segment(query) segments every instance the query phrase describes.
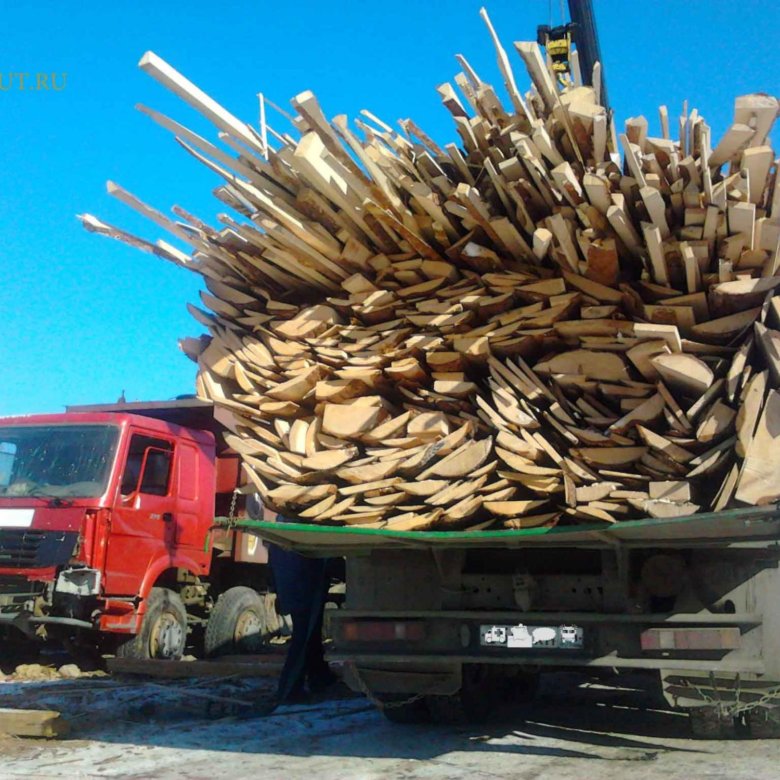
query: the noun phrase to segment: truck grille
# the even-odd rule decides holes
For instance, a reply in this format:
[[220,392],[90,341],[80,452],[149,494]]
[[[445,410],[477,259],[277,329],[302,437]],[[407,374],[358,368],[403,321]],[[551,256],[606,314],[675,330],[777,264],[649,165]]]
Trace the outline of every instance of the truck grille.
[[23,576],[0,576],[0,605],[10,597],[31,597],[36,595],[42,593],[45,588],[45,583],[36,581],[31,581]]
[[69,560],[73,551],[77,536],[75,532],[53,531],[30,529],[0,529],[0,568],[42,568],[62,565]]

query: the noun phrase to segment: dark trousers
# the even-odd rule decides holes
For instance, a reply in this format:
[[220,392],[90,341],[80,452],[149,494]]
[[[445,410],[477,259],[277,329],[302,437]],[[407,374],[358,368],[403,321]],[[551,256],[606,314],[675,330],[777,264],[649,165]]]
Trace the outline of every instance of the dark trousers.
[[316,688],[321,680],[328,674],[328,668],[324,658],[324,650],[322,640],[323,613],[321,608],[316,615],[310,610],[292,612],[293,630],[278,688],[279,697],[296,696],[304,693],[304,683],[308,681],[309,687]]
[[330,673],[324,658],[322,639],[323,612],[328,583],[326,572],[326,561],[307,558],[271,545],[269,557],[277,593],[277,600],[280,611],[291,615],[293,624],[292,635],[277,691],[278,701],[302,694],[306,681],[312,689],[325,682]]

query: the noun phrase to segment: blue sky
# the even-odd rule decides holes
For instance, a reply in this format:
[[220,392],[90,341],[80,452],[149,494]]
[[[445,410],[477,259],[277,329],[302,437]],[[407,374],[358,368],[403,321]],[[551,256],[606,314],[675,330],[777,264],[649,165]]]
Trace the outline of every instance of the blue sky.
[[[458,139],[434,88],[459,71],[453,55],[463,53],[484,80],[501,85],[492,45],[478,13],[481,3],[464,0],[380,3],[299,1],[295,3],[213,2],[13,2],[0,1],[6,31],[0,65],[4,85],[12,72],[68,74],[60,92],[10,89],[0,94],[0,415],[58,411],[68,404],[111,402],[124,390],[129,400],[161,400],[194,390],[194,365],[178,351],[177,338],[200,332],[184,307],[198,298],[199,278],[155,258],[83,231],[74,215],[87,211],[153,240],[163,234],[104,192],[109,178],[164,211],[176,203],[211,222],[222,208],[210,195],[218,180],[176,145],[171,136],[133,108],[139,101],[216,140],[209,124],[136,67],[146,49],[155,51],[242,119],[256,122],[259,90],[284,108],[295,94],[312,88],[329,116],[368,109],[389,122],[409,116],[441,144]],[[675,118],[686,97],[712,125],[716,139],[730,123],[734,96],[755,90],[780,94],[780,51],[776,39],[780,13],[777,4],[763,0],[656,0],[640,3],[617,0],[594,0],[606,77],[619,128],[627,117],[645,113],[658,135],[657,106],[665,102]],[[550,22],[549,0],[495,0],[486,6],[507,50],[513,40],[534,40],[537,24]],[[520,84],[527,85],[519,58],[510,53]],[[269,114],[270,123],[285,131],[284,121]],[[552,22],[560,22],[557,1]]]

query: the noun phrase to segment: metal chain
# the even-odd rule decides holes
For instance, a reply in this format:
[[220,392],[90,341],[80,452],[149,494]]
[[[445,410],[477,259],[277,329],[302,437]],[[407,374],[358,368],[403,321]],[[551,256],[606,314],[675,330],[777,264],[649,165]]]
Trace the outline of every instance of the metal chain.
[[753,702],[740,704],[739,702],[729,709],[732,715],[738,715],[753,709],[766,706],[769,707],[778,705],[780,697],[780,685],[770,689],[759,699]]
[[[737,699],[733,705],[724,704],[722,700],[718,695],[716,690],[709,693],[689,680],[686,681],[687,686],[697,692],[706,702],[716,705],[723,714],[729,716],[737,716],[755,708],[767,706],[778,706],[780,703],[780,685],[770,688],[760,699],[750,702],[739,702],[739,695],[741,691],[741,687],[736,689]],[[715,695],[710,695],[714,692]]]
[[231,502],[229,512],[229,520],[234,521],[238,519],[236,515],[236,509],[239,492],[239,488],[235,488],[232,494]]
[[428,693],[421,693],[415,694],[404,700],[398,701],[385,702],[377,698],[370,690],[360,674],[355,664],[350,664],[352,674],[357,683],[359,689],[374,706],[381,710],[400,708],[414,703],[424,698]]

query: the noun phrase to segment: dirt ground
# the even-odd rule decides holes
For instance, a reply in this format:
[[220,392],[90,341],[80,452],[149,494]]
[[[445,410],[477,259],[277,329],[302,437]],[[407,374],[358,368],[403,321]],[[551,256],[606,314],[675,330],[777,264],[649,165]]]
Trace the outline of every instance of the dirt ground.
[[392,725],[365,701],[344,691],[339,698],[306,705],[286,706],[267,718],[237,718],[238,703],[267,698],[274,684],[272,679],[235,679],[142,683],[129,679],[95,679],[0,683],[0,706],[53,708],[60,710],[72,725],[70,738],[50,741],[0,737],[1,778],[184,778],[210,780],[252,778],[339,778],[424,778],[431,780],[502,777],[524,780],[622,779],[748,780],[780,777],[780,744],[746,739],[721,742],[695,741],[689,735],[686,717],[666,708],[651,677],[632,675],[596,680],[574,673],[545,674],[536,702],[503,715],[487,725],[457,727]]

